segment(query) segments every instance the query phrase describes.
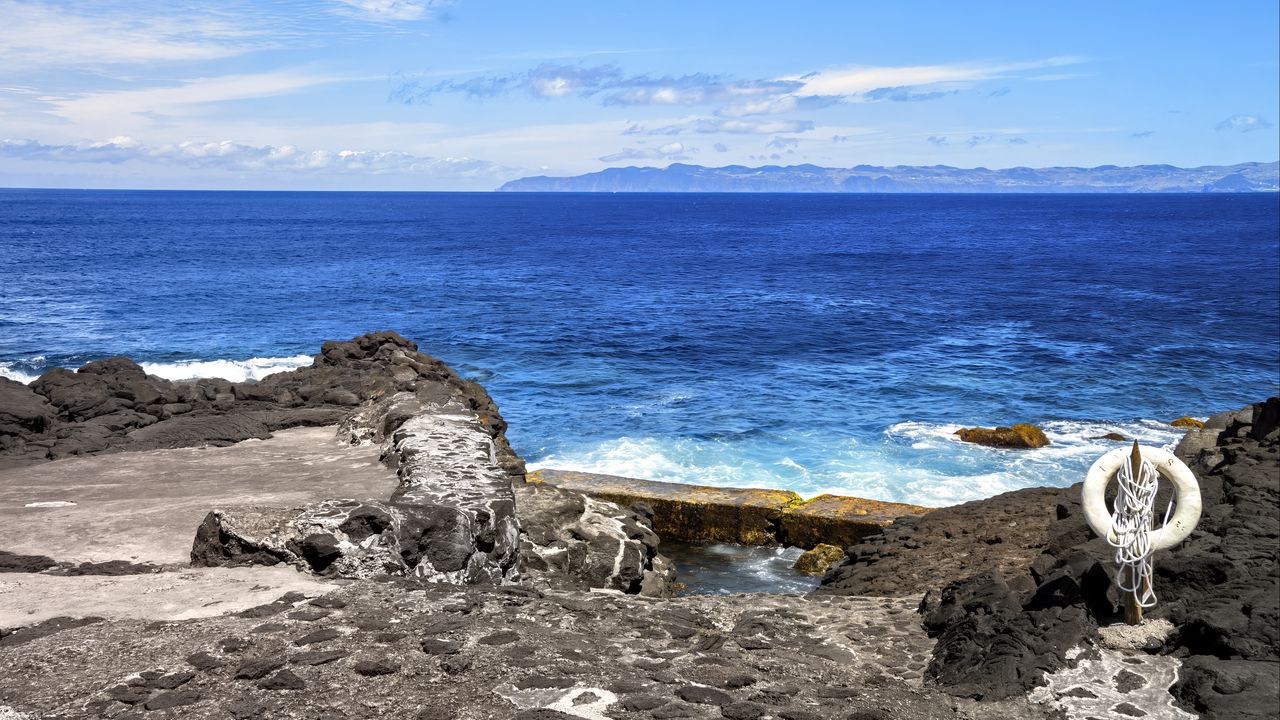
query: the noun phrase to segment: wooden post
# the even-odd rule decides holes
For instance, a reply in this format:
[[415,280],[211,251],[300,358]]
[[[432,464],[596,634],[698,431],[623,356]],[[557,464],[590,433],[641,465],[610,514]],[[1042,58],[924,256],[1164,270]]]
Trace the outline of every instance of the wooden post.
[[[1127,593],[1123,599],[1125,604],[1125,620],[1128,625],[1140,625],[1142,621],[1142,608],[1138,603],[1138,593],[1145,594],[1148,586],[1146,579],[1142,580],[1140,588],[1136,575],[1139,571],[1136,566],[1129,566],[1129,576],[1125,584],[1136,588],[1133,593]],[[1140,479],[1143,461],[1139,444],[1135,439],[1130,459],[1132,477],[1136,481]]]

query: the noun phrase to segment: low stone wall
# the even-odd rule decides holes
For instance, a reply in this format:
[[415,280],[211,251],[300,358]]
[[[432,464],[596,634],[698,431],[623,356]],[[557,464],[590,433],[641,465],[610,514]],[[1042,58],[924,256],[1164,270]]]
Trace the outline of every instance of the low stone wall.
[[700,544],[721,542],[754,545],[778,544],[811,548],[820,543],[842,546],[851,545],[902,517],[923,515],[931,509],[919,506],[832,495],[822,495],[806,501],[794,492],[768,489],[726,488],[663,482],[589,473],[544,469],[527,474],[526,482],[551,485],[626,506],[642,503],[652,509],[654,530],[660,537]]

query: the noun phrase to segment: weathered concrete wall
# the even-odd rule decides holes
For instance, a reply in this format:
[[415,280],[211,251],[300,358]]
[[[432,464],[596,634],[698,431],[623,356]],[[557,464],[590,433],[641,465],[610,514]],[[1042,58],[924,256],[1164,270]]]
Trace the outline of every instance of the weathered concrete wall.
[[642,502],[652,508],[654,531],[661,537],[695,543],[727,542],[751,545],[780,544],[811,548],[821,543],[843,546],[850,545],[892,523],[896,518],[925,514],[930,508],[851,497],[822,495],[807,501],[794,492],[768,489],[728,488],[662,482],[588,473],[545,469],[527,474],[526,482],[547,484],[627,506]]

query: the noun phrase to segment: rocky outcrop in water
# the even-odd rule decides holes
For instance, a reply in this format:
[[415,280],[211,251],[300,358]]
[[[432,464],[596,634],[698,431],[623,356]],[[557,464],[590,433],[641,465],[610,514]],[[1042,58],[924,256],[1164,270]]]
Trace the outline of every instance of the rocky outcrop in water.
[[1015,424],[1009,427],[1001,426],[994,428],[962,428],[954,432],[962,441],[991,447],[1015,449],[1032,449],[1048,446],[1050,442],[1042,430],[1034,425],[1026,424]]

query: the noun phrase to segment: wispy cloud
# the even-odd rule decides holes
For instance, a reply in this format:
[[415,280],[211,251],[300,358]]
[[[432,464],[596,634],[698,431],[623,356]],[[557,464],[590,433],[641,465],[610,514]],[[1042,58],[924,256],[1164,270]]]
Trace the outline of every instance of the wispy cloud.
[[941,90],[917,91],[905,86],[878,88],[864,93],[863,98],[873,101],[884,100],[902,102],[934,100],[949,95],[957,94],[960,90]]
[[799,141],[797,138],[785,137],[775,137],[764,146],[770,149],[781,149],[779,150],[793,149],[799,145]]
[[226,140],[218,142],[187,142],[148,146],[126,135],[105,141],[70,144],[47,144],[31,140],[0,140],[0,157],[37,161],[120,164],[128,162],[151,163],[195,169],[218,169],[236,171],[273,171],[295,173],[418,174],[470,177],[494,174],[499,168],[490,162],[464,157],[432,158],[405,153],[350,150],[305,150],[292,145],[249,145]]
[[692,153],[698,152],[697,148],[688,147],[679,142],[671,142],[655,148],[626,148],[618,152],[602,156],[597,159],[603,162],[614,162],[626,160],[652,159],[665,159],[670,160],[685,159]]
[[442,7],[452,4],[449,0],[333,0],[337,11],[341,14],[377,22],[400,22],[427,19],[434,16]]
[[927,142],[936,146],[942,146],[948,144],[948,138],[945,136],[929,135],[926,139]]
[[814,122],[806,120],[710,117],[697,117],[675,123],[650,127],[633,124],[623,130],[623,135],[677,135],[687,133],[710,134],[759,134],[770,135],[786,133],[802,133],[813,129]]
[[968,147],[972,148],[982,144],[988,143],[992,140],[992,136],[988,135],[972,135],[964,142]]
[[1238,114],[1230,117],[1217,124],[1215,128],[1218,132],[1229,131],[1236,131],[1245,133],[1272,128],[1274,125],[1261,116],[1242,114]]
[[251,22],[239,22],[220,12],[192,9],[162,13],[122,13],[91,2],[69,7],[59,4],[8,1],[0,5],[4,18],[0,25],[0,61],[10,69],[41,67],[82,67],[97,69],[104,65],[209,60],[238,55],[270,42],[265,32]]
[[611,64],[593,66],[545,63],[522,73],[491,75],[429,83],[414,81],[404,83],[392,96],[404,102],[417,102],[445,92],[476,98],[490,97],[520,90],[540,99],[571,97],[593,99],[605,105],[634,106],[715,106],[718,117],[740,117],[820,109],[841,102],[916,101],[939,99],[979,81],[1011,77],[1032,70],[1076,64],[1085,60],[1074,57],[1057,57],[1023,63],[938,65],[928,66],[836,68],[777,78],[739,79],[703,72],[678,75],[627,74],[621,67]]
[[404,102],[417,102],[436,94],[453,93],[475,98],[491,97],[514,91],[524,91],[536,98],[551,99],[573,96],[595,99],[606,105],[636,106],[649,105],[687,106],[725,102],[745,97],[776,95],[797,87],[797,83],[786,81],[733,81],[720,76],[704,73],[670,76],[628,75],[617,65],[586,66],[544,63],[526,72],[501,75],[479,76],[461,80],[449,80],[427,84],[417,81],[405,82],[392,96]]
[[986,63],[885,67],[859,67],[827,70],[786,78],[804,83],[796,94],[835,97],[861,96],[880,89],[914,88],[956,83],[968,83],[1006,77],[1032,70],[1083,63],[1085,58],[1062,56],[1020,63]]
[[1153,130],[1144,130],[1131,133],[1131,137],[1136,138],[1147,138],[1153,136],[1156,132]]
[[208,104],[230,101],[279,96],[320,85],[349,81],[353,79],[294,70],[283,70],[274,72],[195,78],[173,85],[86,93],[66,98],[44,97],[51,113],[86,127],[109,125],[124,127],[143,119],[185,115],[203,111]]

